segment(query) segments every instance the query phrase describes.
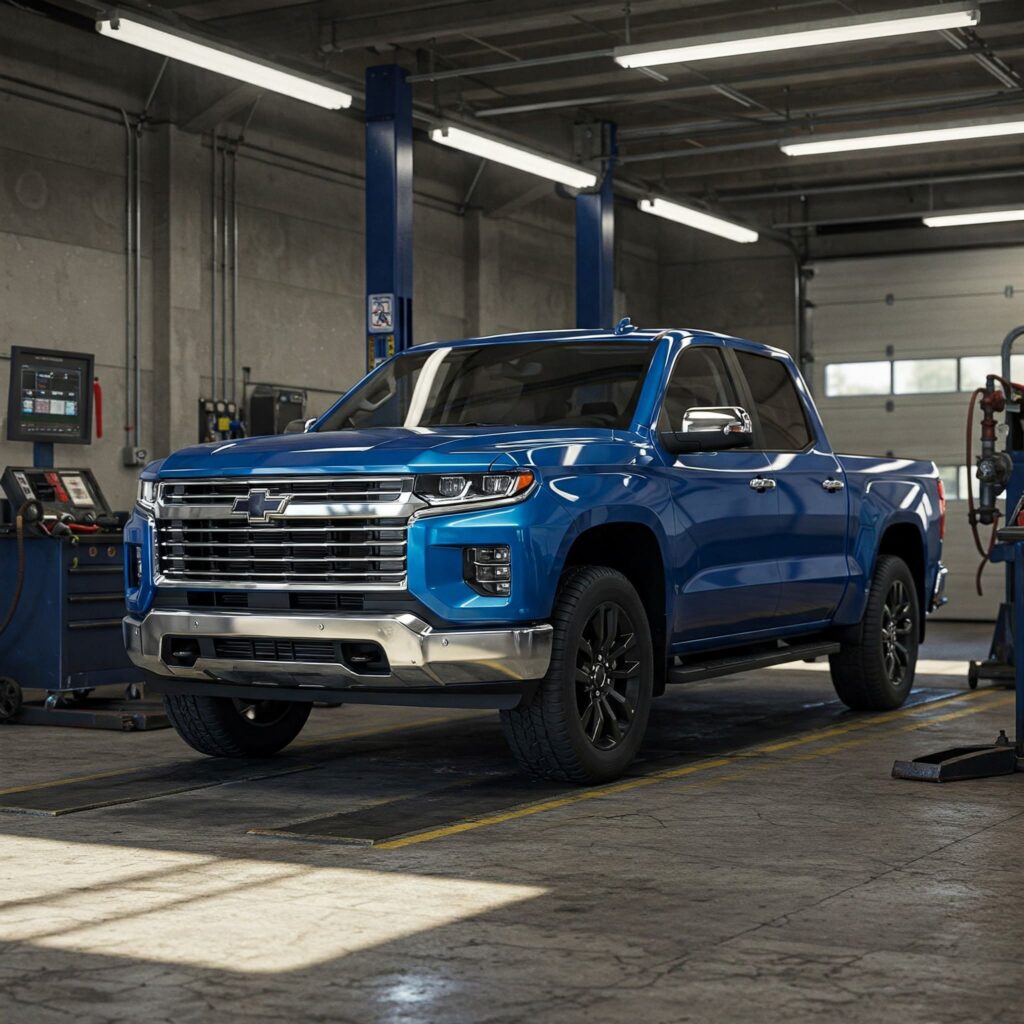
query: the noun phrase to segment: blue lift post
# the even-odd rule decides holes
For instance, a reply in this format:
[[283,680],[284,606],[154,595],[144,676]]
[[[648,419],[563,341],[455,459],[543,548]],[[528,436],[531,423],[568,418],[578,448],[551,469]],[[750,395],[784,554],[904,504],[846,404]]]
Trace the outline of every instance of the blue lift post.
[[412,346],[413,240],[413,169],[412,96],[405,69],[395,65],[369,67],[366,72],[365,239],[367,311],[367,369]]
[[615,124],[605,123],[602,132],[605,150],[601,182],[596,191],[577,194],[576,201],[576,327],[582,329],[611,329],[614,318],[614,175],[617,153]]

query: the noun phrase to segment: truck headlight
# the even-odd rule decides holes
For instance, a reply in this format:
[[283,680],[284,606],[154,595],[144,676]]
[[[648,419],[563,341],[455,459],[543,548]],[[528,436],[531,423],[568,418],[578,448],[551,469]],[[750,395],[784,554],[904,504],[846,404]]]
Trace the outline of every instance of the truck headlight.
[[152,510],[156,504],[157,485],[157,481],[140,479],[138,483],[137,503],[141,507],[148,510]]
[[456,474],[431,474],[417,477],[415,493],[433,506],[455,505],[467,503],[500,502],[520,499],[532,486],[536,477],[532,471],[515,471],[511,472]]

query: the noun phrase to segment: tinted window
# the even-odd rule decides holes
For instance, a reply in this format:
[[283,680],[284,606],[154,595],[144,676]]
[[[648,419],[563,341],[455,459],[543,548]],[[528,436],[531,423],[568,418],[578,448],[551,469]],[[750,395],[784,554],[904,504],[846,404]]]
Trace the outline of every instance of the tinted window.
[[781,360],[734,350],[748,383],[760,422],[765,450],[773,451],[791,451],[803,449],[811,442],[811,436],[803,405],[786,365]]
[[390,362],[378,375],[357,388],[320,429],[325,430],[374,427],[507,426],[589,426],[625,429],[630,425],[654,345],[637,342],[542,342],[443,347],[423,352],[413,351]]
[[737,404],[732,385],[727,373],[723,357],[717,348],[705,347],[692,347],[685,350],[676,361],[665,397],[659,422],[659,430],[676,431],[680,429],[684,415],[690,408],[728,406]]

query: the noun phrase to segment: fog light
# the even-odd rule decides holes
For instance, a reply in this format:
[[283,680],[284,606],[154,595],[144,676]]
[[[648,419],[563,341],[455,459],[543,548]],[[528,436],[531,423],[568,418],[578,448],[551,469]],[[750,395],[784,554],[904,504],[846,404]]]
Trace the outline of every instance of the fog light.
[[142,555],[142,550],[140,545],[128,545],[128,584],[131,589],[137,589],[141,584],[143,572]]
[[511,592],[510,546],[505,545],[464,548],[464,580],[476,592],[485,596],[508,596]]

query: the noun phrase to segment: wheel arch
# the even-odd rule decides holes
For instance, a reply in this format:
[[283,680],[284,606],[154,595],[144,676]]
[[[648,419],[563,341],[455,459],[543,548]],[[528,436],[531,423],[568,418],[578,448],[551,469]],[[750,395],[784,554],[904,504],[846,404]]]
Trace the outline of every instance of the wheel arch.
[[927,605],[926,588],[926,561],[925,538],[917,522],[902,521],[889,523],[881,534],[871,573],[873,579],[881,555],[890,555],[900,558],[908,567],[914,580],[920,609],[919,628],[919,641],[924,641]]
[[654,528],[647,523],[634,519],[588,524],[578,531],[567,546],[561,565],[561,573],[574,566],[597,565],[608,567],[622,573],[636,589],[645,607],[650,627],[655,656],[654,673],[654,695],[664,692],[667,667],[668,580],[665,570],[666,561],[663,544]]

